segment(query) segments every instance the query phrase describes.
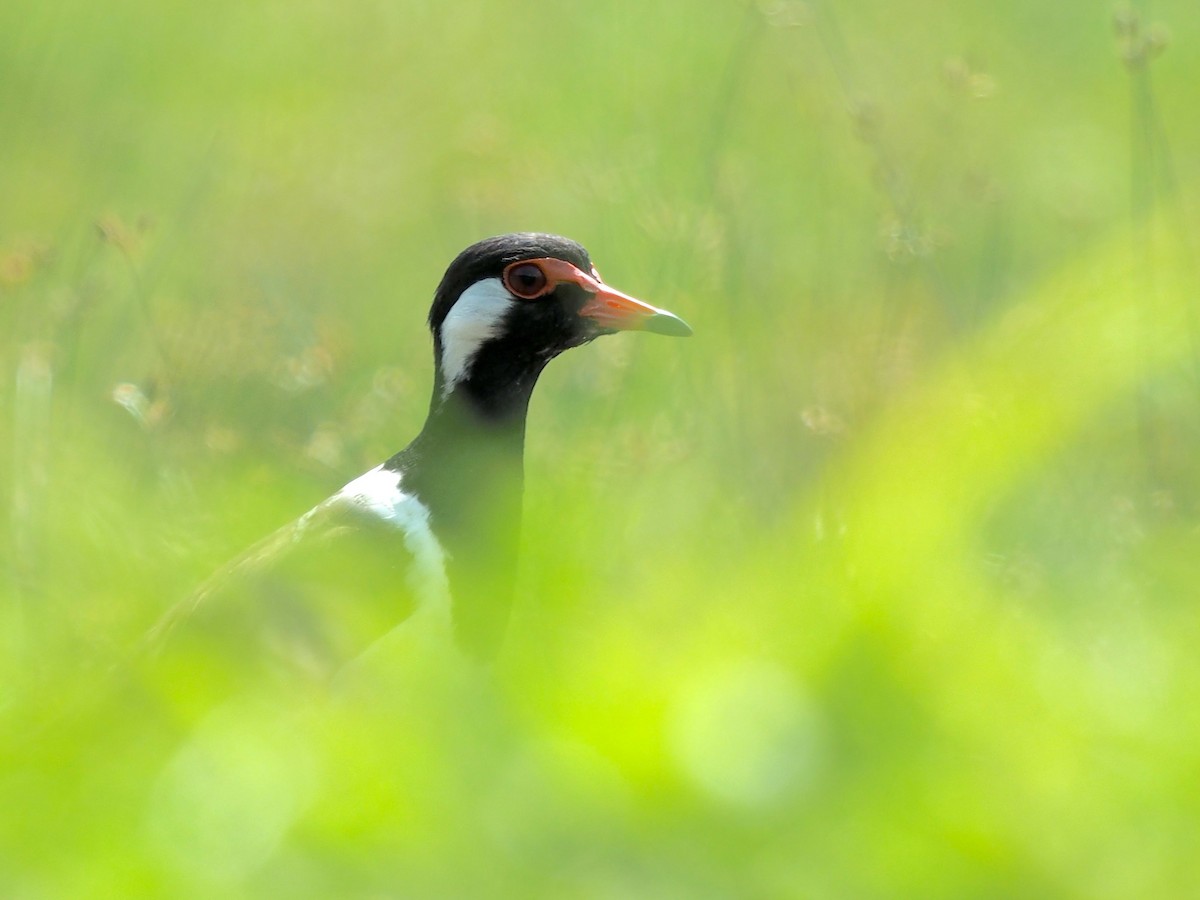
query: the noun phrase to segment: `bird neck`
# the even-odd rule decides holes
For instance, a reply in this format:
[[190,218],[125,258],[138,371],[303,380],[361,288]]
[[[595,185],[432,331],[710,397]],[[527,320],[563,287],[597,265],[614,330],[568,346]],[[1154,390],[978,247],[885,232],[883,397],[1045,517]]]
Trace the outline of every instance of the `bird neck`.
[[437,386],[424,427],[412,444],[400,455],[406,483],[429,509],[436,526],[444,535],[479,527],[485,519],[507,518],[512,528],[519,528],[525,425],[529,394],[513,397],[479,396],[466,381],[441,397]]
[[475,657],[487,658],[494,654],[505,628],[514,588],[522,512],[524,435],[529,400],[539,372],[535,371],[523,378],[510,378],[502,382],[475,376],[462,380],[444,395],[440,377],[435,385],[429,414],[420,435],[387,465],[403,472],[404,489],[415,494],[430,511],[431,523],[446,553],[456,630],[461,646]]
[[525,421],[537,372],[530,377],[500,386],[492,385],[474,377],[462,380],[447,393],[441,384],[437,384],[423,431],[457,437],[474,434],[496,440],[511,440],[514,434],[523,440]]
[[442,363],[441,342],[435,342],[435,381],[428,417],[418,441],[437,446],[439,453],[471,457],[482,454],[520,459],[523,449],[526,417],[531,396],[539,376],[552,355],[531,351],[528,344],[509,335],[484,344],[476,353],[463,377],[447,385]]

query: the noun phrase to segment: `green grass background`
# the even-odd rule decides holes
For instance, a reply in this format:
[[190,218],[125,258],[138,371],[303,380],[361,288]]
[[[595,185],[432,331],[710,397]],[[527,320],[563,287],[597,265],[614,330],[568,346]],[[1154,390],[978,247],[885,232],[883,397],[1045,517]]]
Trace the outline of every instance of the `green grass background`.
[[[850,2],[210,2],[7,0],[0,8],[0,886],[4,897],[222,896],[403,897],[1186,897],[1200,892],[1200,684],[1198,216],[1200,23],[1194,4]],[[623,334],[566,355],[547,370],[530,412],[522,589],[495,677],[469,684],[428,660],[345,701],[277,707],[250,696],[206,708],[207,661],[195,658],[133,690],[105,680],[155,618],[224,560],[402,446],[420,428],[432,375],[424,314],[448,259],[478,237],[524,228],[565,233],[587,244],[607,281],[689,320],[691,341]]]

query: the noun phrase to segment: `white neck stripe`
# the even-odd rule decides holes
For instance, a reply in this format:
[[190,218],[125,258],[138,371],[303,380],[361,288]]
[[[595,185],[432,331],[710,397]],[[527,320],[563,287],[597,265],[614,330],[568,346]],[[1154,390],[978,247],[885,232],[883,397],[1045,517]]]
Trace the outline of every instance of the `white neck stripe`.
[[460,295],[442,323],[439,335],[442,353],[441,364],[443,383],[442,397],[446,397],[463,378],[482,345],[499,333],[505,317],[515,302],[499,278],[488,278],[473,284]]

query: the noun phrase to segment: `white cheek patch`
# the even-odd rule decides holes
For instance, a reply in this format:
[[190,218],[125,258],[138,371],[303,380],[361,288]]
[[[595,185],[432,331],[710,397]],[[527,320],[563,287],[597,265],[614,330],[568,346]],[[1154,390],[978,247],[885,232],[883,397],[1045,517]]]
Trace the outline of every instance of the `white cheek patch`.
[[499,333],[506,315],[516,302],[505,288],[499,278],[489,278],[476,283],[462,293],[443,321],[440,331],[442,354],[443,396],[444,398],[465,375],[469,366],[483,344]]

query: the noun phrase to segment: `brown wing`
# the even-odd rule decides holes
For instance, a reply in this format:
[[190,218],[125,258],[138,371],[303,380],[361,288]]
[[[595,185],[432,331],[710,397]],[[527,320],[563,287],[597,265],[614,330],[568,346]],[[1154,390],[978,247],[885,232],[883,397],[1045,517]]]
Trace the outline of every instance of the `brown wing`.
[[401,529],[338,493],[304,516],[272,533],[220,569],[189,596],[172,607],[149,632],[143,645],[148,655],[195,658],[194,654],[229,662],[234,669],[324,678],[408,616],[415,605],[408,577],[413,562]]

